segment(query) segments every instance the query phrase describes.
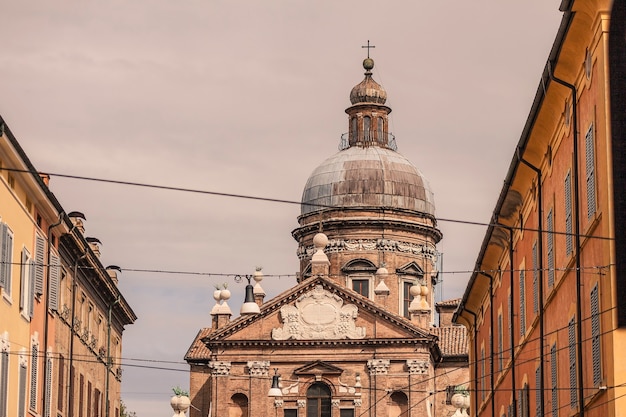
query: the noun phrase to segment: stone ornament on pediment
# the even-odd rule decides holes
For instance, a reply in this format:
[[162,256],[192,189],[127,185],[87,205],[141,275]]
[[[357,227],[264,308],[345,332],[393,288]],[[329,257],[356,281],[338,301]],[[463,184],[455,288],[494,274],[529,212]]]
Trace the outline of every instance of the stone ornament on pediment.
[[297,299],[294,305],[286,305],[280,308],[280,314],[283,327],[272,329],[272,336],[273,340],[342,339],[364,339],[366,332],[365,327],[356,327],[356,320],[358,313],[358,308],[352,304],[344,304],[343,299],[324,289],[321,285],[317,285],[311,292],[304,294]]
[[301,400],[297,400],[297,407],[300,408],[305,408],[306,406],[306,400],[302,399]]
[[229,375],[230,373],[231,366],[231,362],[225,361],[209,361],[207,366],[211,369],[211,373],[214,375]]
[[340,404],[340,400],[338,399],[331,399],[331,403],[332,407],[339,408]]
[[270,362],[268,361],[248,361],[247,365],[249,371],[249,375],[254,376],[268,376],[269,372]]
[[390,360],[386,359],[370,359],[367,364],[369,369],[370,375],[378,375],[387,374],[390,366]]
[[362,405],[362,400],[360,399],[354,399],[354,406],[357,407],[361,407]]
[[408,369],[410,374],[414,375],[415,374],[427,374],[430,366],[430,363],[426,361],[416,360],[407,360],[406,363]]

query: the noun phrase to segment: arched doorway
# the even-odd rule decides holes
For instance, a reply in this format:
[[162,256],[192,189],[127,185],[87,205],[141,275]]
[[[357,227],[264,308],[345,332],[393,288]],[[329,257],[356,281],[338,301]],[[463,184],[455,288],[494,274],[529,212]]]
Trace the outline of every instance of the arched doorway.
[[306,417],[331,417],[331,390],[327,385],[321,382],[316,382],[307,389],[307,412]]
[[408,414],[408,399],[405,393],[398,391],[391,393],[389,404],[387,417],[406,417]]
[[248,417],[248,400],[247,396],[241,393],[235,393],[231,398],[228,410],[228,417]]

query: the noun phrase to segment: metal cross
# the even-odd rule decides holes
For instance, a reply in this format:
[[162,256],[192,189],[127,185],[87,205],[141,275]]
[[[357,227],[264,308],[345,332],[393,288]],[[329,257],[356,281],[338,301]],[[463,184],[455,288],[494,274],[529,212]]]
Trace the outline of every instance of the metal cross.
[[367,46],[362,46],[362,48],[367,48],[367,58],[369,58],[369,53],[371,48],[375,48],[375,46],[370,46],[370,42],[368,39],[367,44]]

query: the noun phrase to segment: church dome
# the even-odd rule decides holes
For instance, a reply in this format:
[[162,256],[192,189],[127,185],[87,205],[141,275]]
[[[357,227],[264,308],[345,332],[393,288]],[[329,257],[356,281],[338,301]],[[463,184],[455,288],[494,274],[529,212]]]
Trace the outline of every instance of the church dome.
[[364,147],[352,146],[333,155],[316,168],[307,181],[302,197],[301,214],[305,215],[323,209],[327,206],[349,208],[382,208],[401,209],[419,212],[428,215],[434,216],[435,209],[433,193],[427,180],[409,160],[394,150],[377,146]]

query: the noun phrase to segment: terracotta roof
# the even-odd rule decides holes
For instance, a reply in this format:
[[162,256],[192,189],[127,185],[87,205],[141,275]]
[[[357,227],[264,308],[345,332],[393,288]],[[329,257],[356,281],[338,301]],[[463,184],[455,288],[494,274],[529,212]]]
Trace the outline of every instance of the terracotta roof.
[[193,342],[185,355],[185,360],[190,361],[201,360],[210,358],[210,351],[202,341],[203,338],[207,336],[212,332],[212,328],[202,328],[198,333],[195,338]]
[[445,300],[435,303],[435,307],[437,308],[442,307],[458,307],[461,301],[461,298],[454,298],[456,299]]
[[460,356],[468,356],[468,344],[467,331],[465,326],[446,326],[444,327],[435,327],[430,329],[431,333],[439,338],[438,344],[443,356],[445,357]]

